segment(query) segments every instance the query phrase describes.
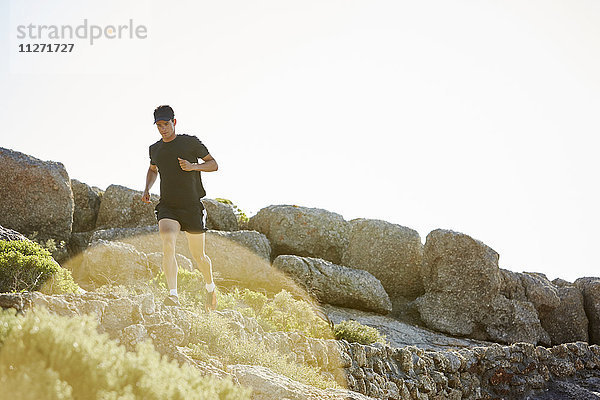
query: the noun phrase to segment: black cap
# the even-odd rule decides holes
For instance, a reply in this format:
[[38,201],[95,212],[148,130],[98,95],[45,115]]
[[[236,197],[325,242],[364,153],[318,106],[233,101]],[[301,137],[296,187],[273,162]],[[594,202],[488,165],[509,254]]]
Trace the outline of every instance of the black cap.
[[154,123],[161,120],[164,121],[168,121],[174,119],[174,112],[173,110],[170,106],[166,105],[165,105],[157,107],[154,111],[154,119],[155,119]]

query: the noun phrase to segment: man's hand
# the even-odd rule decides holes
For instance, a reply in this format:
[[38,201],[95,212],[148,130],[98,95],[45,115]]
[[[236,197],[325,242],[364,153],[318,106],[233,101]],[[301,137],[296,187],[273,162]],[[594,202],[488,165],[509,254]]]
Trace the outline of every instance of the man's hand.
[[179,163],[182,170],[187,171],[192,171],[196,170],[194,168],[195,164],[191,163],[188,161],[184,159],[178,157]]
[[144,203],[151,203],[150,199],[150,195],[148,191],[144,191],[144,192],[141,199]]

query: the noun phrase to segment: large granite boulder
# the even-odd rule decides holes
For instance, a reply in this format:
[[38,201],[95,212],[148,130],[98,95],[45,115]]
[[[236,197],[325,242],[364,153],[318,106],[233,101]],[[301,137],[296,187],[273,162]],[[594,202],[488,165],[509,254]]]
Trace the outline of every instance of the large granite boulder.
[[420,236],[416,231],[406,227],[379,220],[363,219],[351,220],[348,244],[343,254],[342,264],[351,267],[368,271],[381,281],[384,287],[391,298],[404,297],[412,300],[424,293],[422,276],[421,271],[423,259],[423,247]]
[[481,324],[491,309],[494,298],[499,294],[501,279],[498,264],[498,254],[483,243],[461,233],[438,229],[428,235],[424,246],[423,281],[426,293],[417,300],[417,307],[422,319],[429,328],[455,335],[466,336],[484,340],[488,337],[481,329]]
[[209,231],[207,240],[210,240],[215,237],[218,237],[226,239],[244,247],[248,249],[261,258],[269,262],[271,255],[271,247],[269,241],[265,235],[256,231],[241,230],[239,231],[226,232],[222,231]]
[[37,238],[41,240],[54,239],[60,241],[68,241],[72,230],[74,202],[68,175],[62,163],[50,161],[43,161],[28,155],[8,149],[0,148],[0,204],[0,225],[17,231],[25,235],[30,235],[37,231]]
[[589,322],[589,342],[592,344],[600,344],[600,278],[592,277],[585,277],[576,280],[575,285],[579,288],[583,295],[584,301],[584,307],[587,318]]
[[271,244],[274,257],[284,254],[289,254],[308,257],[318,257],[340,265],[343,252],[347,244],[349,225],[341,215],[323,209],[302,207],[293,205],[272,205],[262,209],[249,220],[249,228],[265,234]]
[[466,297],[478,297],[481,293],[490,299],[499,293],[501,280],[500,271],[498,265],[499,255],[493,249],[481,242],[465,234],[448,230],[436,229],[427,236],[424,248],[424,260],[422,271],[424,287],[427,292],[438,292],[460,294]]
[[538,273],[522,273],[520,276],[528,302],[529,301],[535,306],[538,311],[553,309],[560,305],[561,301],[558,288],[551,282],[547,278],[544,274]]
[[490,311],[481,321],[484,327],[487,340],[503,343],[528,342],[533,343],[550,344],[550,335],[544,330],[537,312],[533,304],[528,301],[510,300],[502,295],[496,295],[492,301]]
[[539,315],[541,323],[550,336],[552,345],[580,341],[588,341],[588,320],[585,312],[583,295],[580,289],[573,285],[569,284],[562,284],[557,288],[560,301],[558,306],[552,309],[544,309],[540,310]]
[[207,213],[207,228],[212,230],[229,231],[235,231],[239,230],[237,217],[233,208],[230,204],[226,204],[213,199],[204,198],[202,201]]
[[159,200],[159,196],[151,194],[151,204],[147,204],[141,201],[143,192],[134,190],[118,185],[110,185],[103,194],[96,223],[96,228],[122,228],[141,227],[156,224],[156,218],[154,212],[154,208]]
[[71,186],[74,198],[73,227],[72,232],[86,232],[94,230],[96,226],[96,221],[100,207],[102,191],[98,188],[93,188],[82,182],[75,179],[71,179]]
[[354,269],[337,265],[322,259],[289,255],[280,255],[272,262],[274,267],[290,276],[306,290],[312,294],[321,302],[345,307],[377,312],[383,314],[390,312],[392,308],[391,302],[380,281],[367,271]]
[[510,300],[528,301],[532,303],[538,311],[546,309],[551,309],[556,307],[560,304],[560,300],[558,296],[558,288],[551,282],[543,274],[526,272],[522,273],[500,269],[501,279],[501,294]]
[[131,245],[124,243],[99,240],[95,242],[83,252],[83,259],[78,269],[73,271],[72,270],[75,281],[87,289],[107,284],[129,284],[150,279],[152,275],[152,271],[149,265],[148,257],[145,254],[138,251]]
[[481,340],[492,340],[505,343],[524,341],[536,344],[548,342],[549,338],[540,323],[537,311],[532,303],[528,301],[522,284],[513,275],[501,272],[498,266],[499,255],[487,245],[464,234],[447,230],[438,230],[429,233],[424,249],[423,280],[426,293],[417,299],[416,304],[422,319],[430,328],[450,334],[469,337]]

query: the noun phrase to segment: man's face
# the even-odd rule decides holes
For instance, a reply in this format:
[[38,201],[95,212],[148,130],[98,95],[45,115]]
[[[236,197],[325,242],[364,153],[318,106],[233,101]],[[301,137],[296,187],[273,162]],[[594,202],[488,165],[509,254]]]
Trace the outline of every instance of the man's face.
[[167,121],[157,121],[156,124],[157,128],[163,139],[171,139],[174,135],[175,120],[171,120]]

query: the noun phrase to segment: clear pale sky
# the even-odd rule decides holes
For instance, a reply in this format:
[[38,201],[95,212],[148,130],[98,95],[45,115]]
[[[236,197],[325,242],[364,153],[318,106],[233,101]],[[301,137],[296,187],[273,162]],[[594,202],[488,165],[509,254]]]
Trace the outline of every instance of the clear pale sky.
[[[517,271],[535,271],[572,281],[580,276],[599,276],[598,246],[600,218],[598,189],[600,116],[600,4],[597,0],[481,1],[278,0],[262,1],[105,1],[101,2],[10,0],[0,2],[0,88],[1,145],[43,159],[63,162],[70,177],[104,189],[112,183],[143,190],[148,162],[148,146],[160,138],[151,119],[154,107],[168,103],[176,110],[177,132],[198,135],[218,162],[220,171],[202,175],[209,197],[228,197],[251,215],[269,204],[294,204],[331,210],[349,219],[360,217],[381,219],[418,230],[423,242],[430,231],[439,227],[464,232],[499,251],[501,267]],[[84,21],[101,26],[133,23],[147,27],[146,39],[100,39],[91,46],[85,39],[43,40],[54,43],[75,43],[73,53],[18,54],[18,45],[37,41],[17,38],[17,24],[80,26]]]

